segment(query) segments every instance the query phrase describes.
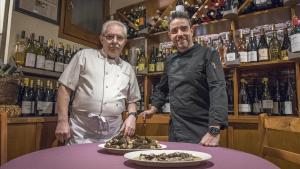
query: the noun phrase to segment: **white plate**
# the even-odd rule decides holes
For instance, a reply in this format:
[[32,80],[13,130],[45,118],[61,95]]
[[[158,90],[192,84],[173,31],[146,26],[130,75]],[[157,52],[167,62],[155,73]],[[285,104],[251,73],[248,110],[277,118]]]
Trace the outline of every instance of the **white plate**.
[[[125,158],[138,165],[154,167],[182,167],[195,166],[201,164],[202,162],[207,160],[211,158],[212,156],[209,154],[201,152],[195,151],[175,150],[149,150],[145,151],[139,151],[126,153],[124,156]],[[173,152],[187,153],[191,154],[196,157],[198,157],[200,158],[193,161],[151,161],[139,160],[140,153],[141,154],[152,154],[152,153],[157,155],[158,154],[167,153],[165,154],[175,153]]]
[[157,150],[166,149],[167,147],[166,145],[162,144],[160,144],[161,148],[151,149],[123,149],[111,148],[107,148],[105,147],[105,143],[101,144],[99,144],[98,147],[103,149],[107,151],[108,152],[116,154],[124,154],[130,152],[136,151],[147,150]]

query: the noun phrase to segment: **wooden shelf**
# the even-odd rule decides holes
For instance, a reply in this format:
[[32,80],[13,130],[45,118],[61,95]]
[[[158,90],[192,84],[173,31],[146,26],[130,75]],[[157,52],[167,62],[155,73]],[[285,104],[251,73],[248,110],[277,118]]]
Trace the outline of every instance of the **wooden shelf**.
[[228,118],[229,123],[258,123],[258,116],[252,115],[254,116],[245,115],[241,115],[237,116],[233,115],[229,115]]
[[225,19],[219,19],[221,20],[217,20],[211,21],[207,23],[203,23],[197,26],[196,25],[195,31],[195,35],[198,36],[210,34],[214,34],[224,32],[228,32],[226,31],[230,30],[231,22],[231,20]]
[[59,78],[61,74],[62,73],[56,72],[55,72],[39,69],[33,68],[23,67],[19,67],[18,70],[19,71],[26,75],[35,75],[45,77],[55,78]]
[[264,62],[259,62],[246,64],[242,64],[238,67],[236,68],[239,70],[258,70],[262,69],[267,70],[265,69],[277,68],[275,69],[282,67],[290,67],[295,65],[295,62],[291,61],[268,61]]
[[155,76],[159,76],[163,75],[163,72],[156,72],[152,73],[148,73],[147,75],[151,77],[152,75],[152,77]]
[[164,35],[165,37],[168,33],[168,31],[161,31],[163,32],[152,33],[154,34],[149,34],[150,39],[152,37]]
[[31,123],[46,122],[55,122],[57,121],[57,117],[51,116],[47,117],[22,117],[8,118],[8,122],[9,124],[18,123]]

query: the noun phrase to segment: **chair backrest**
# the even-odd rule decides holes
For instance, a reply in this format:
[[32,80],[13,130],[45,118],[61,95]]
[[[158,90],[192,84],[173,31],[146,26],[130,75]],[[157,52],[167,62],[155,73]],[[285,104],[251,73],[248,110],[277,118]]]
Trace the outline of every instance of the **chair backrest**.
[[3,163],[7,162],[7,122],[8,124],[7,116],[7,112],[0,112],[0,165],[5,164]]
[[[300,118],[296,117],[282,117],[268,116],[265,114],[260,114],[259,119],[259,127],[261,138],[261,153],[262,157],[266,157],[267,156],[276,158],[284,160],[300,165],[300,154],[279,148],[273,147],[269,145],[268,134],[269,131],[275,131],[288,132],[295,133],[300,136]],[[299,142],[300,144],[300,140],[299,138]]]
[[[136,122],[136,134],[140,135],[141,136],[146,136],[159,141],[168,141],[168,128],[170,117],[168,114],[155,114],[155,115],[148,119],[146,119],[145,124],[143,118],[140,116],[138,116],[138,118]],[[123,115],[123,119],[125,120],[127,116],[125,112]]]

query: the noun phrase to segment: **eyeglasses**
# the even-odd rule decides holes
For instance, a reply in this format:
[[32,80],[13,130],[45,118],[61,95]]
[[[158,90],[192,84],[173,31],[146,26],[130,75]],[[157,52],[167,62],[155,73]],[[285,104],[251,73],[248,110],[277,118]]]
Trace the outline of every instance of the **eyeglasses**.
[[125,37],[124,37],[120,35],[109,34],[104,36],[107,41],[111,41],[115,39],[116,36],[116,40],[120,42],[121,41],[125,40]]

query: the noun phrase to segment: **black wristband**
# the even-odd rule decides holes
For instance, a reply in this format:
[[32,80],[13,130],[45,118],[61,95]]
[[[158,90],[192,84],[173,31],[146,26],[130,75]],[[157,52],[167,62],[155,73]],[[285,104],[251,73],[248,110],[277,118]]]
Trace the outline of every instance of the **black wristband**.
[[128,116],[133,115],[136,119],[138,116],[137,112],[132,112],[128,113]]

